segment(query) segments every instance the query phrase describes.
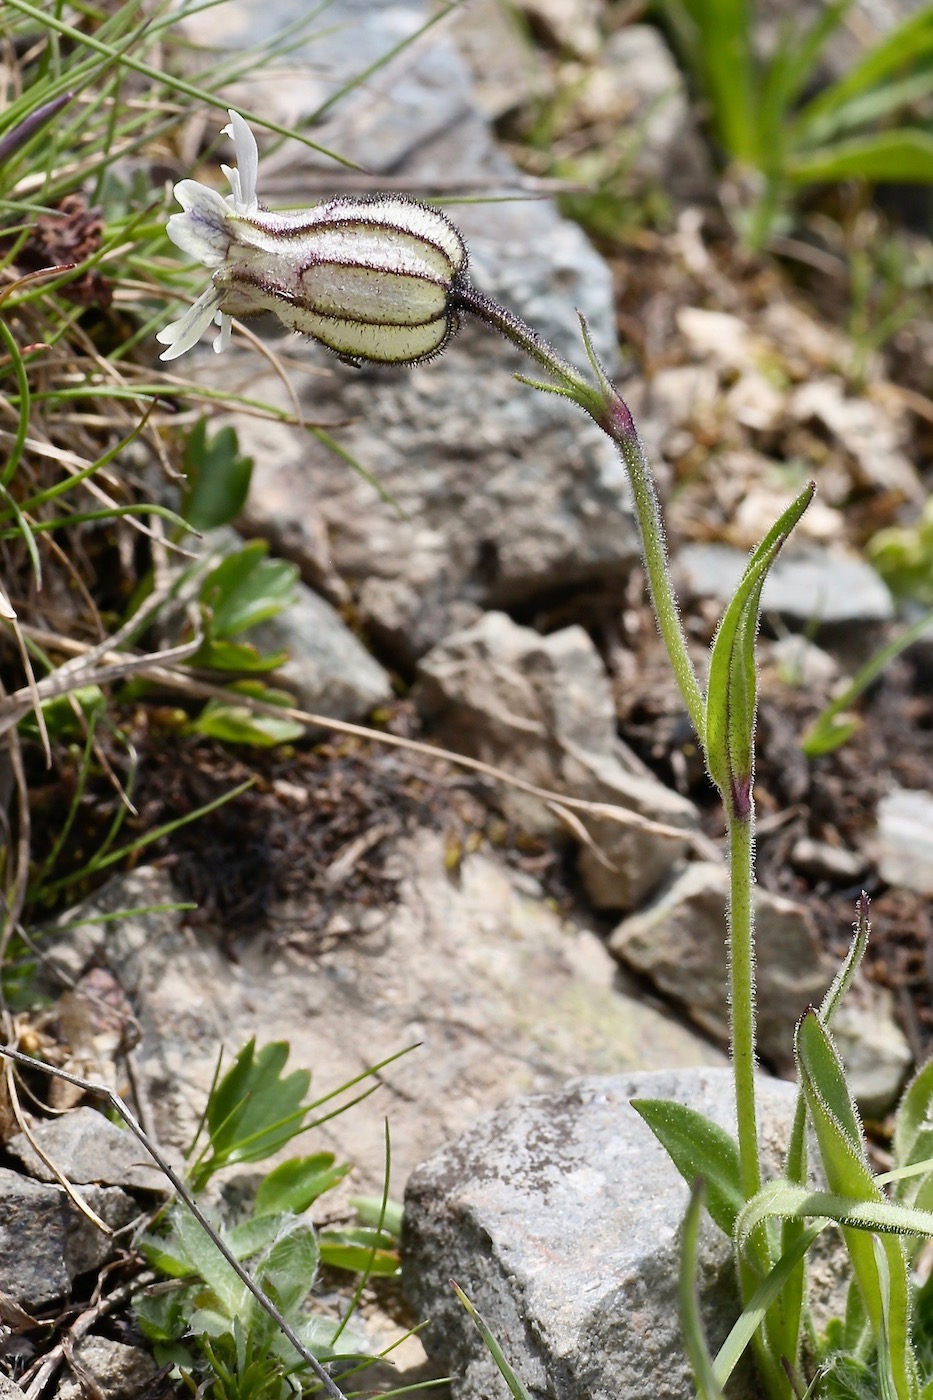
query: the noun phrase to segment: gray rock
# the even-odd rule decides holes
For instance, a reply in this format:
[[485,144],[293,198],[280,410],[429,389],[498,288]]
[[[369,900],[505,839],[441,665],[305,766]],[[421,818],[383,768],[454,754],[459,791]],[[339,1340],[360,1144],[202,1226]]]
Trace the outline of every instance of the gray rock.
[[[727,874],[723,866],[701,861],[686,867],[648,906],[623,921],[609,937],[610,951],[683,1007],[694,1021],[721,1043],[728,1039],[725,921]],[[837,968],[821,950],[812,919],[805,906],[756,888],[756,970],[758,985],[758,1046],[763,1057],[780,1072],[794,1076],[793,1034],[796,1021],[809,1004],[819,1004]],[[884,990],[858,975],[832,1026],[854,1096],[865,1113],[877,1118],[894,1105],[913,1057],[894,1016],[892,999]]]
[[12,1380],[0,1372],[0,1400],[24,1400],[24,1391]]
[[878,1120],[895,1107],[905,1082],[913,1066],[913,1053],[895,1018],[894,1000],[890,990],[857,977],[834,1018],[832,1026],[833,1039],[845,1064],[849,1085],[863,1114],[868,1118]]
[[99,1388],[106,1400],[134,1400],[159,1371],[151,1354],[141,1348],[126,1345],[103,1337],[90,1336],[83,1339],[74,1350],[77,1363],[76,1374],[63,1380],[56,1391],[56,1400],[84,1400],[88,1393],[87,1385],[82,1384],[81,1372],[87,1374]]
[[[0,1275],[3,1279],[3,1291],[21,1306],[28,1309],[49,1301],[69,1296],[73,1281],[80,1275],[103,1264],[111,1255],[113,1241],[73,1204],[61,1186],[36,1182],[7,1168],[0,1168]],[[138,1214],[138,1205],[120,1188],[89,1186],[80,1193],[92,1210],[113,1230],[127,1226]]]
[[[509,1094],[554,1088],[570,1074],[664,1065],[724,1063],[721,1053],[632,993],[595,931],[563,921],[535,882],[512,871],[492,853],[468,855],[455,879],[448,873],[441,835],[424,832],[396,847],[388,866],[398,879],[396,906],[365,913],[336,899],[322,945],[320,934],[301,943],[308,910],[287,904],[277,911],[287,922],[289,947],[251,938],[235,964],[224,955],[213,930],[185,928],[179,913],[136,915],[104,925],[81,922],[81,910],[71,912],[65,935],[47,934],[43,946],[52,967],[72,974],[91,961],[116,969],[137,1012],[144,1036],[133,1057],[136,1073],[162,1145],[186,1145],[203,1110],[220,1045],[233,1054],[250,1038],[290,1041],[294,1065],[313,1067],[317,1093],[327,1092],[381,1059],[415,1044],[420,1047],[380,1072],[384,1103],[321,1126],[307,1150],[330,1150],[355,1163],[354,1191],[381,1191],[384,1168],[381,1114],[392,1115],[394,1182],[401,1184],[415,1164]],[[88,914],[172,902],[168,873],[146,869],[113,881],[82,909]]]
[[[165,1193],[171,1191],[171,1187],[135,1137],[85,1104],[59,1117],[32,1124],[31,1132],[40,1149],[51,1159],[58,1171],[74,1184],[94,1184]],[[6,1145],[6,1150],[32,1178],[45,1182],[54,1182],[58,1179],[23,1133],[17,1133]]]
[[[453,1377],[455,1400],[475,1400],[502,1393],[502,1384],[475,1329],[452,1294],[448,1280],[454,1277],[484,1315],[510,1363],[534,1395],[553,1400],[615,1396],[677,1400],[694,1393],[681,1342],[677,1290],[680,1232],[688,1191],[664,1150],[628,1103],[633,1096],[678,1099],[734,1132],[731,1074],[725,1070],[578,1079],[556,1093],[512,1100],[417,1169],[406,1190],[403,1281],[418,1318],[430,1319],[424,1336],[429,1351]],[[702,1229],[698,1283],[702,1312],[712,1347],[719,1345],[739,1311],[729,1241],[707,1221]],[[760,1121],[768,1174],[779,1172],[797,1094],[791,1084],[759,1080]],[[733,1394],[755,1394],[747,1373]]]
[[[805,550],[781,552],[763,589],[762,612],[779,614],[789,625],[855,629],[859,625],[881,624],[892,619],[894,610],[891,594],[874,569],[859,559],[835,555],[826,550]],[[738,583],[749,557],[740,551],[720,544],[693,544],[681,549],[674,567],[685,593],[695,598],[714,598],[727,603]]]
[[[609,949],[629,967],[648,977],[658,989],[684,1007],[693,1020],[721,1043],[728,1039],[725,911],[729,878],[724,867],[708,862],[689,864],[649,905],[623,921],[610,936]],[[793,1034],[796,1021],[809,1004],[819,1002],[835,971],[821,952],[812,920],[806,908],[758,888],[756,894],[759,1045],[763,1057],[782,1071],[793,1071]]]
[[[308,422],[341,423],[339,442],[378,481],[391,500],[381,499],[371,484],[304,430],[247,419],[238,423],[242,449],[257,459],[246,523],[317,578],[325,537],[334,569],[353,582],[362,617],[376,640],[409,663],[481,609],[514,606],[556,589],[585,589],[620,598],[638,551],[623,468],[610,442],[571,404],[515,384],[512,371],[532,366],[484,326],[469,325],[439,360],[410,369],[345,370],[316,346],[289,340],[291,360],[311,371],[300,384],[300,369],[292,374]],[[383,187],[450,190],[452,180],[467,188],[515,188],[516,172],[497,149],[488,126],[474,108],[466,68],[439,27],[382,71],[379,80],[348,95],[314,136],[374,173]],[[450,212],[470,242],[472,273],[477,285],[517,311],[573,361],[584,358],[576,312],[585,312],[599,352],[612,368],[617,357],[610,272],[577,227],[561,219],[551,201],[466,205]],[[316,72],[351,73],[393,47],[428,14],[418,5],[359,5],[343,0],[328,10],[328,30],[309,58]],[[299,120],[332,95],[330,85],[302,73],[302,86],[256,73],[250,78],[248,104],[280,120]],[[295,201],[296,180],[306,184],[323,168],[292,142],[283,162],[260,165],[260,193],[267,202]],[[259,374],[251,351],[205,366],[203,372],[228,384],[248,366],[251,396],[289,407],[276,376]],[[238,0],[232,27],[256,37],[268,20],[268,5]],[[340,174],[327,167],[328,193],[341,193]]]
[[363,718],[375,707],[391,699],[393,693],[389,675],[370,654],[329,603],[300,582],[295,603],[279,616],[252,629],[250,637],[260,649],[270,651],[287,650],[290,658],[276,671],[276,677],[295,697],[299,707],[327,717],[353,721]]
[[[616,736],[614,705],[609,680],[594,644],[582,627],[570,627],[546,636],[513,623],[505,614],[490,612],[472,626],[447,638],[420,661],[415,696],[421,713],[451,747],[508,770],[524,780],[557,793],[617,807],[650,821],[679,829],[675,833],[653,831],[640,824],[576,813],[600,851],[583,844],[579,863],[587,894],[598,908],[633,908],[653,890],[685,851],[689,830],[697,827],[693,805],[658,782],[647,770],[625,765],[626,752]],[[563,831],[560,821],[540,800],[506,788],[502,801],[512,818],[534,830],[556,835]]]
[[877,817],[878,823],[877,838],[880,874],[887,883],[924,894],[933,894],[933,793],[915,790],[896,789],[882,798],[878,805]]

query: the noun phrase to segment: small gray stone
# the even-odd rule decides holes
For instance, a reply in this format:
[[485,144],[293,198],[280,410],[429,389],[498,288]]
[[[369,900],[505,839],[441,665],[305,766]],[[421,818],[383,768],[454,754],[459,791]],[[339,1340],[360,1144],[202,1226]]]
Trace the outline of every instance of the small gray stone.
[[[687,866],[649,905],[622,922],[610,936],[609,949],[628,966],[649,978],[659,990],[682,1005],[693,1020],[721,1043],[728,1039],[726,951],[726,909],[728,878],[725,867],[709,862],[697,862]],[[756,890],[758,1006],[758,1032],[761,1054],[780,1071],[793,1071],[793,1033],[797,1020],[809,1004],[820,1001],[835,971],[820,949],[812,919],[804,907],[760,888]]]
[[[122,1129],[91,1107],[84,1104],[56,1118],[32,1124],[31,1132],[40,1149],[51,1159],[58,1171],[74,1184],[94,1184],[165,1193],[172,1189],[140,1143],[128,1130]],[[6,1144],[7,1150],[32,1178],[45,1182],[55,1182],[57,1178],[23,1133],[18,1133]]]
[[[622,809],[648,821],[679,829],[664,835],[640,824],[575,812],[601,853],[583,842],[579,865],[588,895],[598,908],[628,909],[636,905],[654,889],[686,850],[689,830],[697,826],[696,810],[687,800],[658,782],[647,770],[625,768],[623,747],[616,736],[614,706],[609,680],[594,644],[582,627],[570,627],[546,636],[513,623],[505,614],[487,613],[474,625],[446,639],[422,659],[414,694],[422,714],[451,747],[503,768],[525,781],[561,794]],[[501,799],[510,816],[530,829],[557,836],[563,830],[560,820],[540,800],[505,787]]]
[[887,883],[923,894],[933,894],[933,793],[920,790],[895,789],[880,800],[877,815],[878,825],[879,871]]
[[280,615],[252,629],[249,639],[263,651],[287,650],[290,658],[276,671],[276,678],[294,694],[299,707],[326,717],[354,721],[364,718],[374,707],[392,698],[392,688],[389,676],[346,625],[331,605],[305,585],[298,583],[296,601]]
[[543,33],[550,44],[579,58],[592,59],[596,57],[601,47],[598,23],[602,6],[599,0],[519,0],[518,6],[538,30]]
[[861,853],[808,838],[801,838],[794,843],[790,855],[790,861],[794,868],[814,878],[829,880],[837,884],[849,884],[857,881],[864,875],[869,863]]
[[[839,556],[824,550],[801,550],[780,553],[768,576],[762,595],[762,610],[780,615],[789,625],[854,628],[859,625],[882,624],[894,618],[894,605],[889,591],[875,570],[859,559]],[[679,551],[675,568],[685,593],[695,598],[713,597],[724,603],[730,599],[748,561],[748,555],[721,544],[691,544]]]
[[789,404],[790,416],[800,422],[814,420],[826,430],[849,457],[853,484],[860,488],[895,493],[907,501],[920,502],[924,494],[915,468],[903,450],[902,439],[889,411],[880,404],[866,397],[853,398],[846,395],[844,382],[839,379],[813,379],[797,388]]
[[[74,1205],[62,1187],[34,1181],[6,1168],[0,1168],[0,1272],[4,1290],[14,1301],[27,1309],[68,1295],[76,1277],[104,1263],[110,1256],[113,1242]],[[139,1214],[137,1204],[120,1188],[89,1186],[80,1191],[87,1204],[113,1230],[127,1225]]]
[[89,1374],[107,1400],[134,1400],[159,1371],[151,1354],[141,1348],[127,1345],[103,1337],[89,1336],[80,1341],[75,1353],[79,1369],[78,1374],[64,1378],[56,1390],[56,1400],[86,1400],[87,1389],[81,1382],[81,1371]]
[[12,1380],[0,1372],[0,1400],[25,1400],[25,1394],[21,1388]]
[[902,1088],[913,1064],[913,1056],[909,1045],[895,1018],[893,997],[888,989],[857,976],[832,1022],[832,1034],[846,1068],[847,1081],[859,1107],[866,1117],[878,1120],[895,1107]]
[[[413,1174],[406,1192],[402,1281],[418,1317],[430,1319],[425,1334],[427,1349],[454,1377],[454,1400],[481,1400],[500,1393],[501,1383],[478,1335],[451,1292],[448,1280],[453,1277],[480,1309],[514,1369],[533,1394],[553,1400],[614,1396],[627,1400],[681,1400],[693,1391],[681,1337],[677,1297],[680,1231],[689,1191],[662,1147],[628,1102],[633,1097],[677,1099],[735,1132],[731,1073],[701,1070],[575,1080],[561,1092],[513,1100],[434,1156]],[[721,1342],[738,1312],[730,1242],[707,1221],[701,1232],[699,1286],[702,1313],[712,1347]],[[796,1097],[793,1085],[759,1079],[760,1118],[767,1175],[780,1173]],[[731,1394],[757,1394],[746,1375]]]

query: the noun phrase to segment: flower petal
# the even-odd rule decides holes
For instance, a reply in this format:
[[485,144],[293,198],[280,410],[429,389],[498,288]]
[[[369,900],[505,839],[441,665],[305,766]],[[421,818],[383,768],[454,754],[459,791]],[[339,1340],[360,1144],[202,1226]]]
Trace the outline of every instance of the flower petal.
[[230,180],[234,198],[234,207],[238,213],[249,214],[259,207],[256,192],[258,173],[258,146],[251,130],[245,120],[235,111],[228,109],[229,124],[223,128],[223,133],[232,136],[237,163],[236,178],[227,166],[221,167]]
[[230,207],[218,192],[196,181],[184,180],[174,186],[175,198],[186,212],[172,215],[167,222],[167,235],[176,246],[208,267],[217,267],[223,263],[231,243],[231,235],[227,221],[230,214]]
[[229,347],[232,334],[232,322],[231,317],[219,311],[214,319],[220,327],[219,333],[213,341],[213,349],[215,353],[221,353]]
[[223,297],[223,292],[212,284],[194,303],[182,317],[168,325],[156,335],[157,341],[168,347],[160,356],[160,360],[167,361],[175,359],[194,346],[211,323],[219,310]]

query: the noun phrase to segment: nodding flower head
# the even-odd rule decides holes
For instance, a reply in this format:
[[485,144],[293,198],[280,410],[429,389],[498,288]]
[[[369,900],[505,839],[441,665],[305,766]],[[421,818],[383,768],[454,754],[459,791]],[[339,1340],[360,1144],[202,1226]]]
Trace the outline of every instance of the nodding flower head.
[[437,354],[457,329],[457,291],[466,278],[467,252],[462,237],[446,217],[435,210],[399,196],[337,198],[304,211],[277,213],[262,208],[256,196],[259,151],[246,121],[232,111],[225,132],[234,138],[237,168],[222,167],[233,191],[227,198],[192,179],[175,185],[175,195],[184,212],[171,216],[166,229],[173,243],[212,270],[211,284],[182,317],[159,332],[163,360],[175,359],[193,346],[213,320],[222,327],[213,345],[218,352],[230,342],[230,319],[272,311],[286,327],[314,337],[346,360],[412,364]]

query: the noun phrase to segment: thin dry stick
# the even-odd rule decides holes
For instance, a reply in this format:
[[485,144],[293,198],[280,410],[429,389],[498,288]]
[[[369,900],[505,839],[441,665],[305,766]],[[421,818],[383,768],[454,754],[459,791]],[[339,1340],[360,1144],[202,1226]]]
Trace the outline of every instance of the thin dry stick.
[[50,1074],[92,1095],[105,1099],[111,1108],[117,1112],[169,1181],[177,1194],[246,1288],[281,1331],[333,1400],[346,1400],[345,1396],[322,1364],[303,1342],[279,1309],[255,1281],[217,1233],[182,1180],[143,1129],[120,1096],[113,1090],[50,1065],[7,1047],[0,1047],[0,1056],[31,1069]]
[[131,1296],[134,1285],[126,1284],[116,1289],[105,1298],[98,1300],[78,1316],[68,1329],[67,1340],[63,1339],[44,1356],[40,1365],[24,1392],[25,1400],[38,1400],[46,1386],[52,1378],[63,1360],[70,1359],[67,1351],[84,1338],[100,1317],[111,1311]]
[[[253,713],[292,720],[307,728],[318,728],[401,749],[458,766],[538,798],[545,804],[551,803],[621,825],[631,825],[650,833],[686,840],[697,852],[714,861],[722,859],[719,850],[703,833],[652,820],[626,808],[564,795],[536,785],[480,760],[420,741],[291,707],[285,707],[238,695],[235,700]],[[134,675],[193,698],[231,701],[228,690],[158,664],[158,659],[133,657]],[[87,650],[85,644],[24,623],[23,632],[41,645],[80,656]],[[17,690],[0,704],[0,734],[8,725],[7,708],[23,704],[26,698],[26,690]],[[99,659],[115,666],[125,663],[126,659],[106,651]]]

